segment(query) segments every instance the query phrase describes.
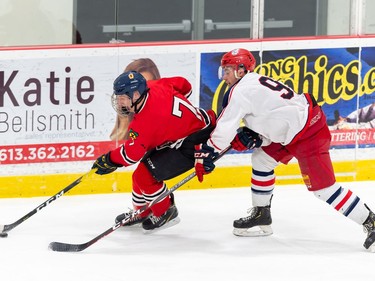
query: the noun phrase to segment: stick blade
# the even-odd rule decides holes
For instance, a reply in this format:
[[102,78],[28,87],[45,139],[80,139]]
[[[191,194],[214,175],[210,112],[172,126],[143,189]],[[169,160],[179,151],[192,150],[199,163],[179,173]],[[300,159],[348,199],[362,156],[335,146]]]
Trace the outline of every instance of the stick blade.
[[57,242],[51,242],[48,247],[50,250],[60,252],[79,252],[85,249],[84,245],[78,244],[72,244]]
[[0,232],[8,232],[9,231],[13,228],[12,225],[0,225]]

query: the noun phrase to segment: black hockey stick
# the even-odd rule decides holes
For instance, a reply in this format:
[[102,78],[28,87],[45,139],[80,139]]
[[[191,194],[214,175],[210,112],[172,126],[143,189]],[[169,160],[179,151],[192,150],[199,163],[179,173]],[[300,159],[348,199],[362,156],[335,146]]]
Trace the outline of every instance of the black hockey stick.
[[[117,229],[126,224],[130,219],[135,217],[149,209],[158,202],[166,197],[186,183],[196,176],[196,172],[194,171],[186,177],[179,182],[173,186],[167,191],[161,194],[156,198],[148,205],[141,208],[133,212],[132,216],[123,219],[122,221],[118,222],[110,228],[105,231],[89,241],[85,243],[79,244],[73,244],[58,242],[51,242],[48,247],[51,251],[66,252],[79,252],[84,250],[92,245],[101,239],[113,232]],[[219,159],[227,152],[232,148],[229,146],[220,153],[214,160],[215,162]]]
[[62,196],[70,190],[92,174],[96,172],[96,169],[91,169],[90,171],[83,175],[66,187],[51,197],[34,209],[16,221],[10,224],[4,225],[0,225],[0,236],[2,233],[6,233],[8,232],[22,223],[38,212],[45,207],[57,199]]

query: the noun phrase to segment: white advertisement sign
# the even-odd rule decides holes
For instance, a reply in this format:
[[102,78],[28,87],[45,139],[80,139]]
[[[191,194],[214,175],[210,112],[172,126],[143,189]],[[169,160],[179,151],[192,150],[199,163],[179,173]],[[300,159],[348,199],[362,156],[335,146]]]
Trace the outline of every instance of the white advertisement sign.
[[140,58],[146,58],[152,60],[156,65],[161,76],[185,76],[194,86],[195,82],[195,53],[146,53],[139,55],[140,47],[137,54],[132,54],[131,48],[119,54],[119,48],[72,48],[68,49],[34,50],[30,51],[23,50],[8,52],[0,52],[0,161],[4,175],[14,174],[15,169],[21,173],[32,171],[31,164],[36,163],[41,167],[46,166],[41,170],[53,172],[68,171],[64,162],[91,161],[119,144],[114,141],[110,141],[109,136],[115,124],[116,114],[111,105],[112,85],[114,80],[125,68],[129,64]]

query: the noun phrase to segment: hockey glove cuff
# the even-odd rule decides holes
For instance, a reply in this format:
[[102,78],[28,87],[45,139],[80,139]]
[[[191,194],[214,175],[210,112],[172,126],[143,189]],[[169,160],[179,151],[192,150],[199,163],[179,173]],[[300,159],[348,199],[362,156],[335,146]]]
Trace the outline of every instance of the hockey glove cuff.
[[123,166],[112,162],[110,158],[110,152],[106,153],[108,154],[104,154],[98,158],[97,159],[94,163],[92,167],[92,169],[97,169],[96,174],[103,175],[108,174],[113,172],[118,168]]
[[215,166],[213,162],[214,162],[214,158],[219,154],[213,150],[215,149],[211,147],[206,144],[198,144],[200,145],[195,145],[195,150],[194,154],[195,162],[195,171],[198,178],[199,182],[203,182],[203,176],[210,173],[214,170]]
[[237,130],[237,134],[231,143],[233,149],[237,151],[244,151],[250,149],[256,148],[261,146],[262,142],[263,142],[259,134],[246,127],[241,127]]

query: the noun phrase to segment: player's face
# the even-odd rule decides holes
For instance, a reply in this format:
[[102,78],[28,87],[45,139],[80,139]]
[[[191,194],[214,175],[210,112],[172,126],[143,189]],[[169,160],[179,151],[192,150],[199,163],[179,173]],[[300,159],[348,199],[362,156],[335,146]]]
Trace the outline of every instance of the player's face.
[[229,87],[236,83],[238,80],[238,78],[236,78],[236,75],[234,67],[230,66],[227,66],[222,69],[223,73],[222,74],[222,78]]
[[119,95],[117,96],[116,97],[117,101],[117,105],[121,110],[122,108],[126,109],[126,111],[130,112],[134,112],[134,108],[132,106],[132,102],[131,98],[127,95]]

